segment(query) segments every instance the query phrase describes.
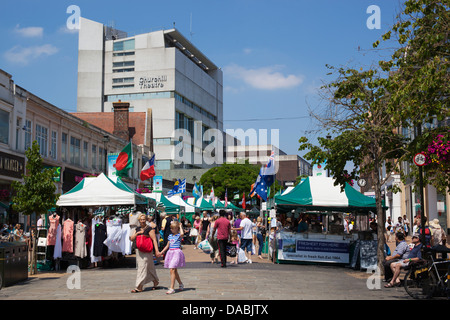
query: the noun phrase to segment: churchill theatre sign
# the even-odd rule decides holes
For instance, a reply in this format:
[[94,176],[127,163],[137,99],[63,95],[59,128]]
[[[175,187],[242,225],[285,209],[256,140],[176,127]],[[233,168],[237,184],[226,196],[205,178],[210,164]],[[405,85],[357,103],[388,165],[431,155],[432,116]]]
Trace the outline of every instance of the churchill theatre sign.
[[22,175],[24,172],[25,161],[24,158],[9,154],[1,152],[0,153],[0,175],[2,175],[17,178],[22,178]]
[[140,89],[146,89],[163,88],[165,83],[167,82],[167,76],[165,75],[160,75],[162,76],[148,77],[140,77],[139,80],[139,85]]

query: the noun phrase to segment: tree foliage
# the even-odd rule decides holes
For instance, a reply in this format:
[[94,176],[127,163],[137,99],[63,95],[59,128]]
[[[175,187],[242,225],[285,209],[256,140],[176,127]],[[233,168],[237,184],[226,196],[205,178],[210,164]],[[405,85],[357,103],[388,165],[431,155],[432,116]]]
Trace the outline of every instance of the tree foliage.
[[55,173],[54,169],[44,169],[41,157],[39,151],[39,144],[34,140],[32,145],[25,153],[27,160],[26,169],[26,173],[23,177],[23,183],[19,182],[13,182],[13,190],[16,192],[12,199],[13,203],[13,209],[25,215],[30,215],[35,212],[39,214],[45,213],[53,207],[55,207],[59,195],[55,194],[56,188],[53,179]]
[[[338,68],[336,80],[322,87],[323,97],[329,103],[324,115],[315,115],[321,128],[331,134],[330,138],[318,138],[319,146],[310,143],[306,137],[300,138],[300,150],[310,149],[304,156],[307,160],[312,160],[312,164],[323,163],[326,159],[326,168],[335,179],[335,185],[339,184],[342,189],[353,180],[358,178],[360,174],[369,175],[373,178],[377,211],[378,233],[378,259],[380,266],[383,258],[385,240],[384,233],[384,226],[385,216],[382,202],[381,187],[398,163],[398,159],[404,152],[404,137],[396,132],[396,124],[385,110],[388,94],[385,87],[386,80],[378,75],[376,70],[361,70]],[[382,166],[387,166],[387,175],[381,176]],[[352,171],[348,172],[346,168],[349,161],[352,165]],[[332,70],[336,68],[328,67]]]
[[[378,62],[382,69],[390,74],[386,86],[391,94],[386,106],[386,110],[396,122],[400,123],[403,128],[408,128],[411,132],[410,139],[407,143],[408,147],[403,160],[411,162],[415,154],[422,152],[428,153],[428,147],[440,134],[443,145],[449,142],[449,131],[448,122],[449,112],[450,82],[450,44],[449,40],[450,26],[450,2],[438,0],[409,0],[404,3],[404,7],[392,29],[383,35],[383,42],[394,41],[398,47],[392,55],[390,60]],[[428,163],[423,169],[424,184],[433,184],[441,193],[450,187],[450,174],[448,166],[436,166],[436,163]],[[419,173],[417,167],[413,165],[410,172],[402,175],[402,180],[413,179],[417,178]],[[381,42],[377,41],[373,47],[379,47]],[[436,155],[429,154],[429,161]],[[419,127],[423,134],[417,132]]]
[[228,198],[230,199],[232,195],[239,193],[241,199],[244,191],[247,197],[251,186],[255,181],[259,173],[259,167],[256,165],[252,165],[247,161],[243,164],[231,164],[225,163],[219,167],[213,167],[203,174],[200,180],[200,184],[203,185],[203,189],[205,193],[213,187],[214,189],[215,195],[223,199],[226,191],[228,192]]

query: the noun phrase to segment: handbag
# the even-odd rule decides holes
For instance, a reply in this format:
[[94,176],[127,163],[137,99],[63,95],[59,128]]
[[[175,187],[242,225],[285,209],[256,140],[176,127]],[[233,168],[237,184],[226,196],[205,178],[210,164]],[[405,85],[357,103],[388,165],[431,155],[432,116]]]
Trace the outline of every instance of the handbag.
[[140,235],[136,237],[136,246],[139,251],[144,252],[152,252],[153,248],[153,242],[151,238],[143,235]]
[[236,244],[228,243],[227,242],[226,249],[226,255],[230,257],[236,257],[237,252],[237,248]]

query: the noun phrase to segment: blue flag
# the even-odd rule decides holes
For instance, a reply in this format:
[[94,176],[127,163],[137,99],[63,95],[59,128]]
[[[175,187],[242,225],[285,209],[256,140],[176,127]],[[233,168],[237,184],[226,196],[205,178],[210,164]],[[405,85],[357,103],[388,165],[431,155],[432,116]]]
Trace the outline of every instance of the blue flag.
[[186,192],[186,179],[180,180],[179,178],[175,183],[173,189],[169,191],[168,192],[168,196],[170,197],[176,194],[181,194]]

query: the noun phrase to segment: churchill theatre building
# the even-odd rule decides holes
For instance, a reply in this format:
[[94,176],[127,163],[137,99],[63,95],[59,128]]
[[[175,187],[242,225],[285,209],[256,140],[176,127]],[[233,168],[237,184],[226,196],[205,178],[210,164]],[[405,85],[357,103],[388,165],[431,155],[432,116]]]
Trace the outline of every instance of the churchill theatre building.
[[[152,117],[151,128],[145,128],[151,131],[152,148],[156,156],[156,170],[191,169],[208,168],[207,164],[192,160],[197,155],[203,156],[203,150],[208,141],[204,133],[209,129],[223,130],[223,75],[220,69],[176,29],[162,30],[131,36],[124,32],[81,17],[79,35],[77,113],[86,113],[113,112],[113,102],[129,102],[130,112],[147,112],[150,108]],[[183,143],[182,148],[192,161],[177,162],[176,152],[178,143]],[[181,142],[176,136],[176,129],[186,129],[192,139]],[[201,143],[194,143],[195,139]]]

